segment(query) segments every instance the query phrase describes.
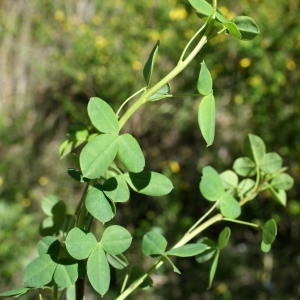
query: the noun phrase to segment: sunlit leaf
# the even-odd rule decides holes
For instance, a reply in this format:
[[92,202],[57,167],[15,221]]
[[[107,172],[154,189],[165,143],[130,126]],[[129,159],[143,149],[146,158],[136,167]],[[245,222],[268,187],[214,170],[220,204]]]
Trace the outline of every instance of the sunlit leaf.
[[45,285],[49,283],[52,279],[53,274],[57,265],[57,264],[49,254],[45,254],[35,259],[26,267],[24,272],[23,275],[23,282],[24,282],[26,286],[33,287],[40,287]]
[[228,218],[234,219],[238,217],[241,213],[241,208],[238,202],[235,198],[228,194],[224,194],[221,199],[220,208],[222,215]]
[[142,171],[144,169],[145,163],[145,159],[142,151],[139,145],[136,140],[132,135],[128,134],[124,134],[119,137],[119,143],[118,158],[122,163],[129,171],[137,173]]
[[155,256],[164,254],[167,244],[167,242],[165,238],[160,234],[156,232],[152,231],[150,231],[143,236],[142,243],[142,252],[147,256]]
[[106,180],[103,185],[102,189],[106,196],[115,202],[125,202],[129,199],[130,195],[129,189],[127,184],[125,180],[121,175],[117,175]]
[[270,251],[272,246],[271,244],[265,244],[263,240],[261,243],[261,250],[266,253]]
[[118,140],[118,135],[112,134],[102,134],[92,139],[83,149],[80,155],[80,164],[82,172],[84,177],[92,179],[98,178],[103,174],[113,161],[117,154],[119,145]]
[[80,228],[74,227],[69,233],[66,239],[65,243],[68,251],[71,256],[79,260],[86,259],[97,245],[97,241],[94,235],[90,232],[86,232],[80,229]]
[[224,192],[224,188],[221,180],[218,174],[216,173],[209,173],[211,174],[205,173],[207,174],[204,174],[200,182],[199,188],[203,197],[210,201],[216,201],[220,199]]
[[281,173],[283,174],[280,174],[274,178],[272,179],[271,183],[272,187],[278,190],[288,190],[292,187],[294,183],[294,179],[289,175],[285,173]]
[[58,263],[54,273],[54,280],[57,284],[59,287],[66,288],[72,286],[76,281],[78,277],[78,265],[76,260],[69,258],[63,258],[58,261]]
[[268,174],[273,174],[277,172],[281,169],[282,165],[282,160],[280,156],[277,153],[273,152],[269,152],[271,153],[266,153],[262,160],[260,162],[259,166],[262,171]]
[[204,61],[201,63],[201,67],[198,79],[197,86],[198,91],[200,94],[205,96],[210,94],[211,92],[212,94],[212,79],[209,71]]
[[246,157],[241,157],[237,159],[236,159],[233,165],[233,168],[236,173],[241,176],[245,177],[252,176],[256,174],[256,168],[255,164],[250,158]]
[[213,9],[211,5],[205,0],[189,0],[190,4],[195,8],[198,13],[200,13],[205,16],[209,16],[212,15],[213,11]]
[[255,185],[255,181],[249,178],[246,178],[239,183],[238,188],[238,196],[241,198],[248,194],[253,188]]
[[245,153],[251,160],[257,164],[259,164],[261,160],[262,160],[266,153],[266,149],[265,145],[263,141],[260,137],[257,136],[249,133],[244,141],[244,149]]
[[256,23],[253,19],[247,16],[238,16],[234,18],[230,21],[235,23],[238,29],[242,36],[242,40],[251,40],[255,38],[259,33],[260,35],[260,31],[257,24]]
[[224,188],[227,190],[237,189],[238,185],[238,177],[236,173],[230,170],[226,170],[220,174],[219,175],[222,181]]
[[97,184],[89,190],[87,194],[85,204],[86,208],[91,215],[95,218],[103,223],[105,223],[109,221],[113,218],[115,214],[115,210],[114,206],[112,202],[104,193],[101,186]]
[[155,172],[143,171],[139,173],[133,173],[129,172],[122,175],[127,182],[133,190],[139,193],[148,195],[153,196],[162,196],[170,193],[173,188],[172,182],[165,176]]
[[119,130],[119,126],[117,116],[109,105],[109,104],[102,100],[102,99],[95,97],[94,97],[90,99],[90,100],[87,108],[89,117],[94,126],[101,132],[106,133],[111,133],[118,134]]
[[159,40],[154,47],[144,67],[143,72],[143,73],[147,86],[149,86],[151,81],[154,66],[155,60],[158,52],[159,44]]
[[87,274],[90,282],[93,288],[102,296],[108,291],[110,283],[110,270],[108,262],[104,251],[101,245],[99,243],[96,248],[93,250],[88,259],[87,264]]
[[213,141],[214,141],[215,129],[215,118],[216,114],[215,109],[215,100],[213,94],[209,94],[202,99],[199,106],[198,115],[198,121],[202,135],[208,146],[212,145]]
[[105,229],[100,243],[105,251],[110,254],[115,255],[120,254],[127,250],[129,247],[131,243],[132,239],[132,237],[128,230],[127,230],[123,227],[117,225],[113,225]]

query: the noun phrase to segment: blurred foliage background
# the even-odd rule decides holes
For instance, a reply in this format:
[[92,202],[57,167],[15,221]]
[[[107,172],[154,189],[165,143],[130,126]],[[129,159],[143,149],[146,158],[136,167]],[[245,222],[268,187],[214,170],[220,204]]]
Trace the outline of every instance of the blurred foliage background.
[[[300,89],[298,85],[300,77],[300,0],[218,0],[219,7],[229,20],[237,15],[248,15],[255,19],[261,29],[261,35],[251,42],[242,42],[232,37],[223,35],[211,41],[184,72],[170,83],[173,93],[194,93],[201,63],[204,57],[214,79],[214,91],[217,101],[216,142],[207,149],[197,125],[197,111],[199,99],[188,97],[161,101],[140,109],[128,122],[124,131],[129,131],[137,138],[146,156],[147,169],[162,172],[170,178],[176,187],[169,196],[162,198],[145,198],[134,194],[129,202],[118,206],[117,222],[128,228],[135,238],[127,257],[134,263],[141,263],[146,270],[152,261],[143,258],[138,248],[143,234],[154,227],[159,228],[172,245],[210,206],[201,198],[198,187],[203,166],[211,165],[220,172],[232,167],[233,160],[242,155],[242,142],[248,132],[261,136],[266,143],[268,151],[275,151],[284,157],[284,162],[295,181],[294,188],[290,191],[287,207],[283,208],[266,194],[248,204],[243,217],[248,220],[274,218],[278,224],[278,237],[270,253],[264,255],[260,250],[260,235],[254,230],[230,224],[233,233],[230,243],[222,254],[213,288],[207,292],[209,262],[200,266],[192,259],[181,259],[176,262],[183,275],[174,274],[168,265],[152,276],[158,288],[143,293],[137,292],[129,299],[260,299],[300,299],[300,265],[299,242],[300,210],[300,164],[299,160],[300,142]],[[65,200],[71,214],[83,188],[68,176],[66,167],[73,167],[73,162],[67,159],[59,160],[58,149],[71,125],[77,121],[89,126],[86,110],[88,99],[93,96],[101,97],[115,109],[129,96],[144,86],[142,71],[145,61],[158,38],[161,44],[153,78],[153,83],[170,71],[176,64],[187,41],[202,24],[187,1],[181,0],[110,1],[94,0],[15,0],[1,0],[0,5],[0,244],[0,291],[21,286],[23,269],[37,255],[36,246],[39,239],[38,226],[43,217],[40,207],[42,197],[53,193]],[[204,233],[215,239],[225,224],[218,224]],[[95,299],[91,290],[85,299]],[[29,294],[21,299],[37,299]],[[113,291],[106,299],[114,299]]]

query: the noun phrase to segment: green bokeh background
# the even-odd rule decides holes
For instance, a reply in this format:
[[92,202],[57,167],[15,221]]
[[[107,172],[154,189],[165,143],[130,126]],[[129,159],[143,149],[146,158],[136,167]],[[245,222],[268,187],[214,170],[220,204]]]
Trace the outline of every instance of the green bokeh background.
[[[289,192],[287,208],[282,207],[265,194],[249,204],[242,215],[245,220],[274,218],[278,224],[278,237],[270,253],[264,255],[260,250],[260,235],[257,231],[236,225],[231,226],[233,234],[229,244],[221,254],[219,266],[212,290],[206,291],[209,263],[199,265],[192,259],[177,259],[176,263],[183,275],[174,274],[169,266],[164,266],[154,277],[157,288],[143,293],[137,292],[129,299],[260,299],[300,299],[300,266],[299,243],[300,209],[300,161],[300,89],[298,85],[300,77],[300,9],[298,0],[258,0],[248,1],[218,0],[218,6],[229,20],[236,15],[248,15],[255,19],[261,29],[261,35],[251,42],[242,42],[230,36],[220,36],[210,42],[183,73],[171,82],[171,92],[176,93],[195,93],[200,64],[204,58],[214,80],[214,92],[217,103],[216,141],[207,149],[197,124],[197,111],[200,99],[190,97],[164,100],[141,108],[127,123],[123,131],[132,133],[140,144],[146,156],[146,169],[164,173],[177,186],[169,196],[157,198],[144,197],[133,193],[130,202],[118,206],[116,221],[126,227],[134,237],[133,247],[128,252],[129,260],[147,269],[152,262],[140,254],[139,246],[144,233],[154,228],[159,229],[172,245],[210,206],[200,195],[198,187],[203,166],[211,165],[220,172],[230,168],[234,160],[242,154],[242,141],[249,132],[258,135],[266,142],[267,151],[279,152],[296,184]],[[125,99],[145,85],[141,71],[153,46],[159,38],[161,43],[152,82],[156,82],[175,66],[187,41],[202,24],[187,1],[179,0],[112,1],[94,0],[41,0],[17,1],[1,0],[0,5],[0,254],[0,291],[22,286],[22,269],[37,255],[36,246],[39,239],[38,226],[43,217],[40,206],[41,200],[45,195],[56,194],[66,202],[70,214],[81,196],[82,186],[71,179],[66,172],[68,167],[73,167],[73,162],[67,158],[59,160],[58,149],[72,123],[79,122],[90,126],[85,107],[89,98],[95,96],[102,98],[116,110]],[[216,239],[225,224],[219,224],[207,230],[205,235]],[[92,290],[88,290],[87,300],[94,299]],[[36,295],[28,295],[21,299],[36,299]],[[105,299],[114,299],[114,294],[108,294]]]

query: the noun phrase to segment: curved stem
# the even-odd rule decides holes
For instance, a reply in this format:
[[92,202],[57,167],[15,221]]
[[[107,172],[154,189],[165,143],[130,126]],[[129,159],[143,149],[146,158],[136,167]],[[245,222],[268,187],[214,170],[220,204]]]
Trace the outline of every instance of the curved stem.
[[122,103],[122,104],[118,110],[116,114],[117,118],[121,110],[125,105],[126,103],[130,101],[133,97],[145,90],[146,90],[146,87],[144,87],[132,95]]

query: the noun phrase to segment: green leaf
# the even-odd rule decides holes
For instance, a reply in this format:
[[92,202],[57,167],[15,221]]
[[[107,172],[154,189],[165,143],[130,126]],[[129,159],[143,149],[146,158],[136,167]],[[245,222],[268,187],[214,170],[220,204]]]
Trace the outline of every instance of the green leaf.
[[216,247],[217,247],[216,243],[212,240],[206,237],[203,237],[196,242],[198,243],[202,243],[207,245],[211,249],[206,249],[206,250],[195,257],[197,262],[199,263],[203,263],[207,261],[212,258],[216,251]]
[[145,163],[145,159],[142,151],[139,145],[136,140],[132,135],[128,134],[124,134],[119,137],[119,145],[118,158],[121,162],[129,171],[137,173],[142,171],[144,169]]
[[220,208],[222,215],[228,218],[235,219],[240,216],[241,212],[241,208],[238,202],[235,198],[228,194],[224,194],[221,199]]
[[210,289],[215,275],[218,263],[219,255],[220,251],[218,250],[217,250],[214,256],[213,262],[210,270],[209,279],[208,289]]
[[115,213],[115,209],[113,204],[111,201],[104,193],[101,186],[97,184],[89,190],[87,194],[85,204],[86,208],[91,215],[95,218],[103,223],[105,223],[109,221],[114,217]]
[[226,170],[220,174],[219,175],[222,181],[223,185],[226,190],[230,190],[237,189],[238,185],[238,177],[236,173],[230,170]]
[[127,184],[125,180],[121,175],[117,175],[106,180],[103,185],[102,189],[106,196],[115,202],[125,202],[129,199],[130,195],[130,193]]
[[294,183],[294,179],[289,175],[285,173],[281,173],[283,174],[280,174],[274,178],[272,179],[271,184],[273,187],[274,188],[278,190],[288,190],[292,187]]
[[198,92],[202,95],[206,96],[212,93],[212,80],[211,75],[204,61],[201,64],[201,69],[200,71],[198,80],[197,85]]
[[249,178],[246,178],[239,183],[238,188],[238,196],[241,198],[248,194],[253,188],[255,185],[255,181]]
[[264,172],[268,174],[272,174],[275,173],[281,169],[282,165],[282,160],[280,156],[277,153],[273,152],[269,152],[271,153],[266,153],[259,165],[260,169]]
[[253,19],[247,16],[238,16],[234,18],[230,21],[235,23],[238,29],[242,36],[242,40],[251,40],[255,38],[259,33],[260,35],[260,31],[257,24],[256,23]]
[[244,141],[244,150],[246,155],[254,162],[258,165],[265,155],[266,153],[266,149],[265,145],[263,141],[260,137],[257,136],[252,134],[248,134],[248,135]]
[[196,243],[192,244],[188,244],[178,248],[172,249],[166,252],[165,251],[165,255],[171,255],[181,257],[188,257],[195,256],[203,252],[204,252],[207,247],[207,245],[199,243]]
[[66,239],[65,243],[68,251],[71,256],[78,260],[86,259],[97,245],[97,241],[94,235],[90,232],[86,232],[80,229],[80,228],[74,227],[69,233]]
[[15,289],[0,293],[0,297],[18,297],[25,294],[31,290],[31,288],[29,287],[22,287],[24,288],[19,288]]
[[196,9],[196,11],[202,15],[207,16],[211,16],[213,12],[213,8],[212,7],[207,1],[203,0],[189,0],[190,4]]
[[[131,273],[133,281],[135,281],[141,277],[145,275],[145,271],[140,267],[138,266],[134,266],[131,271]],[[144,280],[142,284],[138,287],[141,288],[143,290],[147,290],[153,288],[154,284],[153,281],[150,276],[147,276]]]
[[256,174],[256,168],[255,164],[250,158],[246,157],[242,157],[237,159],[236,159],[233,165],[233,168],[236,173],[241,176],[245,177],[252,176]]
[[59,218],[53,217],[48,217],[44,219],[40,225],[39,230],[39,231],[42,236],[59,235],[59,231],[61,228],[64,222],[64,218],[59,216]]
[[143,72],[143,73],[147,86],[149,86],[151,81],[154,66],[155,60],[158,52],[159,44],[159,40],[154,47],[144,67]]
[[147,99],[147,102],[153,102],[158,101],[164,98],[166,98],[164,97],[170,93],[170,86],[168,82],[167,84],[166,84],[155,93]]
[[71,139],[67,139],[61,144],[59,150],[59,154],[61,159],[63,158],[85,142],[85,138],[84,140]]
[[101,99],[96,97],[94,97],[90,99],[90,100],[87,108],[89,117],[92,123],[100,132],[107,133],[111,133],[118,134],[119,132],[119,127],[118,120],[116,115],[108,103],[107,103]]
[[263,240],[261,243],[261,250],[266,253],[270,251],[271,247],[271,244],[265,244]]
[[109,289],[110,281],[110,270],[108,262],[103,249],[101,245],[99,243],[97,246],[90,255],[87,262],[87,274],[90,282],[94,289],[103,296],[108,290]]
[[83,177],[82,172],[79,170],[74,169],[72,168],[68,168],[68,173],[71,177],[77,181],[82,183],[84,182],[88,182],[91,181],[87,178]]
[[172,267],[174,272],[179,273],[177,274],[181,274],[181,272],[179,270],[171,260],[168,256],[164,255],[162,256],[164,257],[168,260]]
[[122,175],[127,182],[133,190],[139,193],[152,196],[162,196],[170,193],[173,188],[172,182],[165,176],[155,172],[143,171],[139,173],[133,173],[129,172]]
[[165,238],[160,234],[156,232],[152,231],[150,231],[143,236],[142,243],[142,252],[147,256],[152,256],[163,255],[165,251],[167,244],[167,242]]
[[231,21],[227,20],[220,12],[216,12],[216,17],[218,21],[219,21],[226,27],[228,32],[232,34],[234,36],[240,39],[242,38],[242,36],[238,29],[237,25]]
[[66,292],[66,300],[75,300],[76,298],[76,292],[75,285],[70,287],[69,287]]
[[49,216],[54,216],[63,218],[65,214],[66,208],[65,203],[59,199],[59,198],[54,195],[50,195],[45,197],[42,199],[42,209],[45,214]]
[[212,173],[204,173],[204,174],[200,182],[199,188],[204,198],[205,198],[210,201],[216,201],[220,199],[224,192],[224,188],[221,180],[218,174],[214,173],[210,172]]
[[78,277],[78,265],[76,260],[69,258],[63,258],[58,261],[58,263],[54,273],[54,280],[57,284],[59,287],[66,288],[72,286],[76,281]]
[[112,255],[107,253],[106,256],[108,261],[110,265],[116,269],[122,270],[123,269],[129,266],[128,260],[126,258],[123,254],[116,255]]
[[216,114],[215,109],[215,100],[213,94],[208,94],[210,95],[205,96],[200,103],[198,113],[198,121],[203,137],[209,147],[213,142],[214,141],[215,129],[215,118]]
[[52,279],[53,274],[57,265],[57,264],[49,254],[45,254],[35,259],[26,267],[24,272],[23,275],[23,280],[24,284],[30,287],[40,287],[45,285],[49,283]]
[[92,139],[83,149],[80,155],[80,164],[82,172],[84,177],[92,179],[98,178],[103,174],[113,161],[117,154],[119,145],[118,140],[118,136],[114,134],[102,134]]
[[231,232],[230,228],[229,227],[225,227],[221,232],[219,235],[218,241],[218,245],[219,249],[220,249],[224,248],[227,244],[229,240]]
[[209,175],[211,175],[216,177],[220,175],[218,173],[213,167],[209,166],[205,166],[202,170],[202,172],[203,176],[211,174]]
[[268,244],[272,244],[275,239],[275,238],[277,234],[277,227],[275,222],[273,219],[269,219],[261,228],[262,228],[262,234],[263,232],[262,238],[264,243],[268,245]]
[[132,239],[132,237],[128,230],[122,227],[117,225],[113,225],[113,226],[108,227],[104,232],[100,243],[105,251],[110,254],[115,255],[120,254],[127,250],[130,246]]
[[280,203],[281,205],[286,206],[287,198],[286,192],[283,190],[278,190],[278,191],[276,190],[272,187],[270,187],[270,191],[274,199]]
[[52,256],[53,257],[58,257],[60,252],[61,247],[61,243],[54,237],[50,236],[46,236],[40,240],[37,246],[37,248],[39,256],[41,256],[45,254],[48,254]]

